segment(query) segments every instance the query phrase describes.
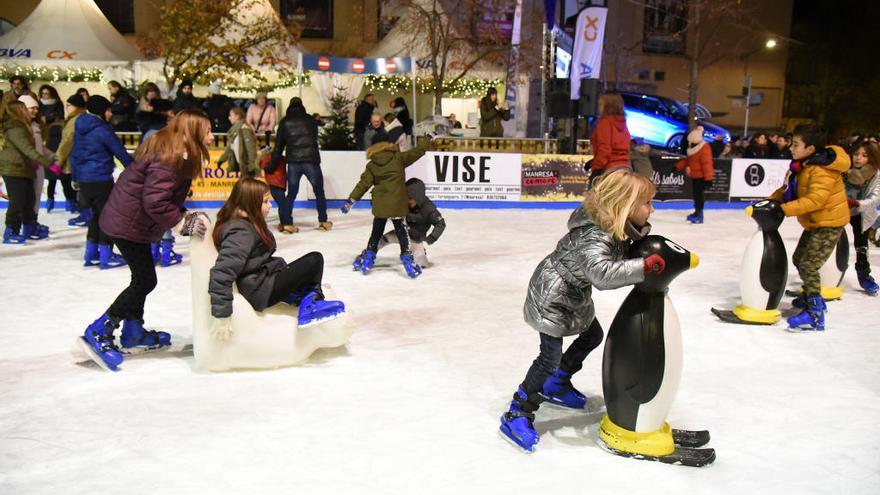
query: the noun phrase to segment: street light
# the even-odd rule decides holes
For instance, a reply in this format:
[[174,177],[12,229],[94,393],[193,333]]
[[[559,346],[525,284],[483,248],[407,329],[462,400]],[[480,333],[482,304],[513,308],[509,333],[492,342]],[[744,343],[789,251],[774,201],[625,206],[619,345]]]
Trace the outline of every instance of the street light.
[[751,76],[748,75],[748,63],[749,57],[757,53],[763,49],[772,49],[776,47],[777,41],[772,38],[768,38],[763,47],[760,47],[742,56],[741,59],[743,60],[745,81],[744,80],[745,90],[745,118],[743,134],[744,139],[748,133],[749,112],[751,101],[751,91],[752,85]]

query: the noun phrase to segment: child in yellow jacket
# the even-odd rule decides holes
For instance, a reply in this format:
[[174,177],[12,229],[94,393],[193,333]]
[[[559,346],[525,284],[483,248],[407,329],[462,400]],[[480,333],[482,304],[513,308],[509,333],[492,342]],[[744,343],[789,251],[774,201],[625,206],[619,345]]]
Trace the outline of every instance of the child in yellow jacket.
[[817,330],[821,331],[825,329],[824,315],[826,308],[825,302],[820,293],[821,288],[819,270],[831,255],[845,226],[849,223],[849,209],[842,174],[849,170],[851,162],[848,154],[839,146],[827,146],[824,132],[819,126],[803,125],[795,129],[791,148],[792,160],[786,186],[776,191],[770,198],[783,201],[782,209],[786,216],[796,216],[804,229],[793,256],[793,261],[803,282],[803,293],[791,303],[804,311],[788,319],[789,331]]

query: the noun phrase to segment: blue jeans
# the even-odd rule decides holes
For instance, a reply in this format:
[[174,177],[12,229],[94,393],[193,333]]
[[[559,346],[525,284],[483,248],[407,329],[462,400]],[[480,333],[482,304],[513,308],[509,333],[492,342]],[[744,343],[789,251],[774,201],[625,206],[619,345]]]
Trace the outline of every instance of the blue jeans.
[[297,163],[295,164],[288,164],[288,184],[287,199],[289,203],[291,211],[298,192],[299,184],[301,178],[304,174],[311,185],[316,197],[319,222],[326,222],[328,218],[327,213],[326,199],[324,189],[322,172],[319,164],[309,163]]
[[289,201],[286,194],[286,190],[278,187],[270,186],[270,192],[274,200],[278,206],[280,223],[285,226],[293,224],[292,213],[292,205]]

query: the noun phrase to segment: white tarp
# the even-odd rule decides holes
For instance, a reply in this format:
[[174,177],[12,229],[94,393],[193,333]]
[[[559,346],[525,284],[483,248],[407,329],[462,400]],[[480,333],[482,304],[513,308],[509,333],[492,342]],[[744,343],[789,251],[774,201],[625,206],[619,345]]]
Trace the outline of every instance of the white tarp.
[[139,53],[111,24],[92,0],[42,0],[31,14],[15,29],[0,38],[0,63],[7,65],[50,65],[65,66],[86,65],[94,66],[129,62],[138,58]]

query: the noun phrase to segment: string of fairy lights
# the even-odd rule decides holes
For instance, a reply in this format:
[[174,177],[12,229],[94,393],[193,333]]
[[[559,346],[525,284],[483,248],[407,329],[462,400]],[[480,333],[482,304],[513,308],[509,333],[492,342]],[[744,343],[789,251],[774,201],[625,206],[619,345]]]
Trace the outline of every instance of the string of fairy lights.
[[[104,76],[104,72],[109,67],[77,67],[19,66],[9,67],[0,65],[0,79],[8,79],[15,75],[22,76],[30,80],[49,81],[53,83],[62,82],[96,82],[105,83],[109,80]],[[309,73],[282,77],[270,82],[242,73],[235,77],[236,83],[222,85],[226,90],[243,92],[268,91],[300,86],[311,86]],[[461,78],[453,83],[449,82],[444,85],[444,93],[449,96],[471,97],[484,95],[489,88],[502,86],[503,80],[496,79]],[[378,92],[383,91],[394,93],[410,92],[412,88],[412,78],[407,75],[380,75],[366,75],[364,85],[370,91]],[[416,92],[423,94],[433,94],[435,89],[435,80],[431,77],[416,77]],[[112,69],[124,69],[128,66],[119,66]]]

